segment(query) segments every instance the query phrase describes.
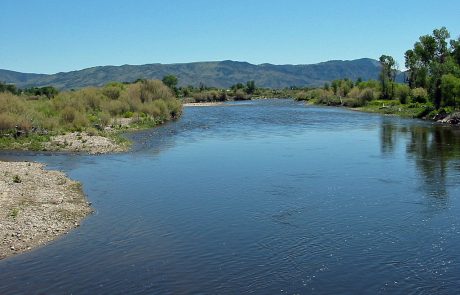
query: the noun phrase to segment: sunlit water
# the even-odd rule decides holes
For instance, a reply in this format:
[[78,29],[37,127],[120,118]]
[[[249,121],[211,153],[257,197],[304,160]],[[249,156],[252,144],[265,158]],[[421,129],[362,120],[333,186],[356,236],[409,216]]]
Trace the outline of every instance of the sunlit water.
[[159,128],[129,135],[136,143],[131,153],[99,156],[69,155],[17,155],[2,153],[0,157],[46,162],[49,168],[63,170],[82,183],[95,211],[81,226],[62,238],[40,249],[0,261],[0,294],[297,294],[377,294],[459,294],[460,287],[460,130],[418,121],[353,112],[341,109],[313,107],[287,100],[262,100],[205,108],[186,108],[183,117],[178,121]]

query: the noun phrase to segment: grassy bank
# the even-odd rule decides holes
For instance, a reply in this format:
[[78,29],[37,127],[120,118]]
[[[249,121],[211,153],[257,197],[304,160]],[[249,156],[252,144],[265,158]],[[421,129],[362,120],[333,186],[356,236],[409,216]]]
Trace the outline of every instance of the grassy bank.
[[53,97],[31,95],[24,93],[12,93],[6,92],[0,93],[0,149],[47,150],[47,144],[53,137],[69,133],[84,133],[90,136],[100,136],[110,138],[119,143],[126,144],[125,140],[118,135],[123,131],[153,127],[179,117],[182,111],[182,105],[171,90],[160,81],[154,80],[143,80],[132,84],[112,83],[100,88],[87,88],[75,91],[62,92]]

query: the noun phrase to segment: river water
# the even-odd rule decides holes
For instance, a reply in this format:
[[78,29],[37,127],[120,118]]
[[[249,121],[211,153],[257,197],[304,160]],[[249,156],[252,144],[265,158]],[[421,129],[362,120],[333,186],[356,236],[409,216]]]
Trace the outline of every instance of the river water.
[[342,109],[307,106],[290,100],[260,100],[229,104],[225,106],[185,108],[182,119],[162,127],[128,135],[136,142],[130,153],[97,156],[54,154],[0,154],[1,158],[31,160],[45,162],[49,168],[63,170],[72,178],[80,181],[95,210],[77,229],[45,247],[0,261],[0,294],[359,294],[460,294],[460,130],[420,121],[354,112]]

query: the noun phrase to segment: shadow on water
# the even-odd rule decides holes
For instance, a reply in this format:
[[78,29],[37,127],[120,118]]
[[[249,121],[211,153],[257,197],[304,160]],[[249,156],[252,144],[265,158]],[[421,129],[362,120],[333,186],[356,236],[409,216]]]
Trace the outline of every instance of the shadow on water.
[[457,176],[460,170],[459,160],[460,156],[460,129],[447,126],[437,125],[418,124],[400,125],[395,120],[391,120],[384,118],[380,127],[381,153],[385,156],[390,156],[394,153],[399,141],[403,141],[408,158],[414,163],[420,177],[423,182],[421,189],[425,195],[436,198],[443,203],[447,202],[448,194],[447,186],[449,178],[454,180],[457,184],[460,183]]

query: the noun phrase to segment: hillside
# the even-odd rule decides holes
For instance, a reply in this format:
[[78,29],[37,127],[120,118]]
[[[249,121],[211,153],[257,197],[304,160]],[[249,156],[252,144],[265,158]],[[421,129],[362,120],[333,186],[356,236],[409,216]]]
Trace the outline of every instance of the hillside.
[[170,74],[176,75],[179,79],[179,85],[192,85],[196,86],[200,84],[217,87],[228,87],[236,83],[254,80],[257,86],[263,87],[280,88],[292,86],[318,86],[335,79],[349,78],[354,80],[360,77],[365,80],[378,78],[380,66],[378,61],[372,59],[365,58],[349,61],[343,61],[337,60],[308,65],[280,65],[266,64],[256,65],[245,62],[227,61],[185,63],[179,64],[155,64],[111,66],[99,66],[76,71],[55,73],[51,75],[23,73],[4,70],[0,70],[0,81],[15,84],[19,87],[40,86],[52,85],[60,89],[75,89],[90,86],[100,86],[112,81],[130,82],[140,78],[155,79],[160,79],[164,76]]

